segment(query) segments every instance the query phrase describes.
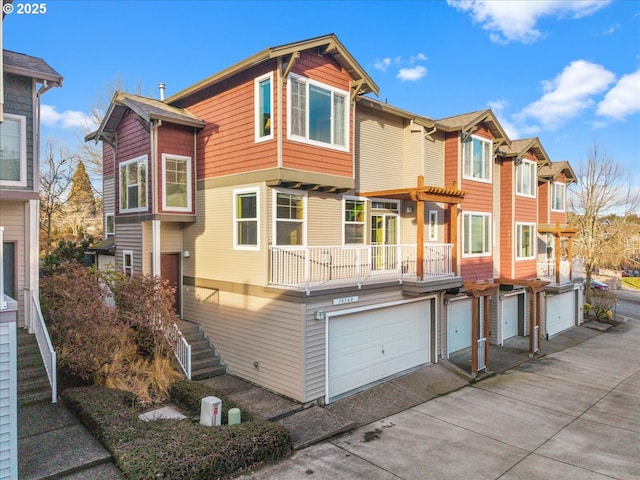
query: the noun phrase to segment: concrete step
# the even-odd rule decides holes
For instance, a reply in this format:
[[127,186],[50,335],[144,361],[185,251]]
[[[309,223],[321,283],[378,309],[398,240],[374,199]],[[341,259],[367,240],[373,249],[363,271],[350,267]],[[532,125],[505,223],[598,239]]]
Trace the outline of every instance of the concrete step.
[[210,357],[214,357],[218,358],[210,347],[205,348],[197,349],[192,348],[191,352],[191,356],[192,362],[198,360],[205,359]]
[[192,369],[192,377],[191,375],[192,380],[202,380],[213,377],[226,374],[226,367],[221,365],[217,366],[214,366],[206,368],[198,369]]
[[18,382],[18,396],[24,393],[24,394],[42,390],[49,389],[50,387],[48,378],[46,376],[42,376],[26,379],[22,381]]
[[216,367],[220,365],[220,359],[215,356],[211,356],[206,358],[195,360],[192,359],[191,367],[193,372],[195,370],[212,367]]
[[38,362],[40,363],[18,367],[18,382],[25,381],[31,379],[38,378],[47,377],[46,370],[42,362]]
[[36,391],[24,394],[18,396],[18,407],[22,407],[30,405],[41,402],[51,402],[52,398],[51,391],[41,390],[43,391]]

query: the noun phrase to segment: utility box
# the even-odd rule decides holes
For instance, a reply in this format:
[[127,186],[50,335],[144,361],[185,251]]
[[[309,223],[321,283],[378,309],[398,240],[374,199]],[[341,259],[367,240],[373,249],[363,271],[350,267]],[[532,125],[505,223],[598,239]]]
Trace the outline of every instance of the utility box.
[[222,400],[214,396],[209,396],[201,399],[201,406],[200,423],[205,426],[217,426],[221,425]]

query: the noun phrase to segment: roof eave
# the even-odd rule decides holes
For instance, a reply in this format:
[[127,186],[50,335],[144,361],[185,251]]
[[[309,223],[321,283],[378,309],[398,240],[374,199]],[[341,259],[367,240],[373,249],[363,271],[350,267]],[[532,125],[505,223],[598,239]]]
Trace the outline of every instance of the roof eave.
[[5,64],[3,68],[5,72],[17,75],[24,76],[45,82],[45,81],[58,87],[61,87],[63,82],[63,77],[59,75],[53,75],[28,69]]

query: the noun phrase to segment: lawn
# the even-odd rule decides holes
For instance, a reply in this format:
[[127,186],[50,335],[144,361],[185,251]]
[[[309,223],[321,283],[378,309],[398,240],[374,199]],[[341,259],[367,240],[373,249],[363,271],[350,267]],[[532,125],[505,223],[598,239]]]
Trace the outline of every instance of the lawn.
[[622,285],[626,287],[635,289],[640,290],[640,277],[624,277],[620,280],[622,280]]

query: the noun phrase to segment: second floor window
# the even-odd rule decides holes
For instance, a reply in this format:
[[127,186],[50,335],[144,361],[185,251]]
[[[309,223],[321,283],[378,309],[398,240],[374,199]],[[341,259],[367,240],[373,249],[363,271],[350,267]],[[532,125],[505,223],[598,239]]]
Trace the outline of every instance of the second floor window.
[[491,181],[492,153],[492,144],[491,140],[475,136],[471,136],[463,145],[463,178],[478,180],[489,182]]
[[26,117],[14,115],[4,113],[4,121],[0,125],[0,185],[11,186],[27,186],[26,130]]
[[536,163],[528,160],[523,160],[516,166],[516,194],[532,197],[535,197],[537,184]]
[[147,156],[146,155],[121,163],[119,167],[120,181],[120,211],[124,213],[146,210],[147,204],[146,174]]
[[565,191],[566,187],[564,183],[555,182],[551,184],[551,210],[554,211],[565,212]]
[[343,150],[348,150],[348,93],[309,80],[305,78],[292,75],[289,82],[289,134],[292,138],[323,146],[328,146]]
[[297,193],[281,192],[275,192],[275,207],[276,211],[275,220],[276,245],[304,245],[305,196]]
[[491,215],[487,213],[463,213],[463,256],[480,256],[489,255],[491,252],[490,246],[491,232]]
[[268,140],[273,138],[272,127],[272,74],[268,74],[255,80],[255,137],[256,141]]
[[516,226],[516,258],[520,260],[525,259],[531,259],[535,258],[534,251],[535,224],[518,223]]
[[113,213],[106,213],[105,216],[105,237],[107,237],[115,235],[115,218]]
[[345,198],[344,203],[344,244],[365,244],[365,221],[366,217],[365,206],[366,204],[364,200],[349,198]]
[[170,211],[191,211],[191,157],[182,156],[176,155],[162,154],[164,187],[163,194],[163,209]]

